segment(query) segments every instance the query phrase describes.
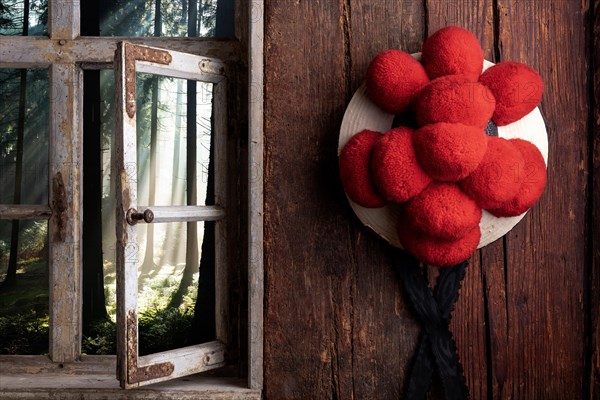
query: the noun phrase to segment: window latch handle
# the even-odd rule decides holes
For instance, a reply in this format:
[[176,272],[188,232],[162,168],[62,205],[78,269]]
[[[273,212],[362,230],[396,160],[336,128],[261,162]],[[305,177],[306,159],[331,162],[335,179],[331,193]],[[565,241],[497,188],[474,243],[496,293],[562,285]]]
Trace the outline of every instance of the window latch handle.
[[154,213],[149,209],[144,210],[143,212],[139,212],[134,208],[130,208],[126,214],[126,218],[127,222],[131,225],[135,225],[139,222],[151,223],[154,219]]

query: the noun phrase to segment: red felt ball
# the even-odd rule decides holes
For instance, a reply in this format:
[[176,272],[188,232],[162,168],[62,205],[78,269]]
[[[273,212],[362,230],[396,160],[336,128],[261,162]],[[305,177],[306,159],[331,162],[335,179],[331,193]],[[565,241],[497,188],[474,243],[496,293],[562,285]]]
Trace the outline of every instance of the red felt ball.
[[487,125],[494,112],[496,101],[491,91],[479,82],[473,81],[465,75],[451,75],[435,79],[422,89],[416,99],[415,106],[417,121],[420,126],[441,122],[456,123],[478,127],[483,130]]
[[339,156],[339,164],[340,176],[344,189],[350,198],[362,207],[373,208],[383,207],[386,201],[378,194],[373,182],[370,169],[371,161],[371,152],[376,142],[383,137],[381,133],[368,130],[363,130],[352,137],[344,147]]
[[456,240],[467,235],[472,230],[479,225],[482,214],[481,208],[472,200],[454,183],[442,183],[434,181],[424,190],[408,202],[405,209],[407,221],[430,237],[447,240]]
[[478,226],[473,229],[460,239],[454,240],[447,240],[432,238],[421,231],[413,227],[408,223],[400,219],[397,230],[399,239],[404,249],[426,264],[433,266],[442,267],[455,265],[469,258],[476,250],[480,241],[481,233]]
[[498,137],[489,137],[487,150],[482,161],[477,168],[465,179],[461,183],[462,189],[482,208],[487,210],[498,208],[504,203],[512,199],[518,192],[521,185],[525,162],[519,150],[508,140]]
[[398,50],[388,50],[378,54],[371,62],[366,73],[366,88],[369,98],[379,107],[386,112],[394,114],[399,114],[408,111],[415,94],[425,85],[430,81],[422,65],[409,54]]
[[496,125],[501,126],[507,125],[520,119],[530,113],[540,103],[543,92],[543,83],[539,74],[534,70],[525,64],[514,62],[502,62],[491,67],[481,75],[480,81],[490,89],[496,98],[496,108],[492,118]]
[[415,131],[406,127],[399,127],[389,131],[375,144],[372,154],[372,170],[375,183],[379,191],[385,199],[399,203],[405,202],[419,193],[431,182],[431,178],[423,171],[416,158],[412,138]]
[[482,48],[477,38],[469,31],[456,26],[450,26],[437,31],[425,41],[423,45],[421,62],[422,62],[430,78],[433,79],[443,76],[460,74],[468,76],[471,80],[476,81],[482,72],[484,57]]
[[427,173],[434,179],[441,181],[450,181],[455,182],[463,179],[476,169],[483,158],[487,148],[487,136],[484,131],[478,128],[461,124],[440,123],[423,126],[414,134],[414,146],[418,161]]
[[503,204],[498,209],[489,210],[492,214],[498,217],[507,217],[520,215],[528,210],[538,201],[544,190],[547,181],[546,166],[544,159],[540,151],[535,145],[528,141],[520,139],[511,139],[510,142],[519,150],[525,161],[524,173],[521,179],[522,183],[517,195],[511,200]]

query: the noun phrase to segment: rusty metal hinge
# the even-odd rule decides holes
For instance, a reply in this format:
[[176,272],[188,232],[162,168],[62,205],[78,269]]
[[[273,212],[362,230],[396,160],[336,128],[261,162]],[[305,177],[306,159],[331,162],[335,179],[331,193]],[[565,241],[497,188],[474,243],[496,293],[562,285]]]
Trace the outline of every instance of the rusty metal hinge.
[[127,42],[124,46],[125,56],[125,64],[124,69],[125,74],[126,110],[127,114],[130,118],[134,118],[136,111],[136,70],[135,61],[141,61],[152,62],[164,65],[169,65],[172,61],[172,55],[166,50],[159,49],[142,46],[138,46]]
[[68,219],[67,211],[68,207],[65,185],[61,172],[59,170],[52,179],[52,205],[51,203],[52,214],[50,220],[54,227],[51,231],[53,231],[52,242],[64,242],[66,238],[66,227]]

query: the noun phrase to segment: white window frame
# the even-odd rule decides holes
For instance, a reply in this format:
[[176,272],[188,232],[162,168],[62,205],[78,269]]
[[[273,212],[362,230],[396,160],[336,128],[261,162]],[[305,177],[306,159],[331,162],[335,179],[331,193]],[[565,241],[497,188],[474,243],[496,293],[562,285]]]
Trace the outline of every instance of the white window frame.
[[[227,272],[226,220],[227,214],[227,88],[226,65],[217,59],[124,42],[119,42],[115,57],[115,87],[116,145],[113,168],[116,177],[117,211],[116,231],[117,245],[116,269],[117,279],[117,374],[123,388],[129,389],[193,374],[224,366],[227,338]],[[215,166],[214,192],[216,205],[210,206],[138,206],[137,201],[137,173],[136,80],[137,72],[203,82],[212,83],[213,109],[213,124],[214,151],[211,156]],[[140,223],[170,223],[188,221],[215,221],[216,327],[216,341],[139,357],[138,334],[138,247],[137,228]]]
[[[115,356],[81,356],[82,265],[81,242],[83,177],[81,170],[83,155],[82,139],[83,69],[98,69],[112,66],[117,43],[126,40],[130,42],[200,55],[210,54],[226,63],[239,63],[243,45],[237,40],[138,37],[132,38],[106,37],[80,37],[80,0],[49,0],[49,37],[0,37],[0,68],[50,68],[49,105],[49,205],[0,205],[0,219],[49,219],[50,339],[49,356],[0,356],[0,398],[25,398],[28,393],[34,398],[52,397],[58,387],[63,398],[95,398],[96,394],[121,393],[114,375]],[[150,391],[159,391],[164,395],[194,394],[195,398],[217,395],[227,398],[260,399],[263,382],[263,193],[262,189],[263,153],[263,0],[249,2],[241,1],[247,9],[241,12],[248,20],[247,42],[248,50],[248,262],[248,358],[247,383],[240,383],[239,379],[196,377],[190,380],[180,380],[128,391],[127,398],[148,398]],[[59,205],[67,203],[66,211]]]

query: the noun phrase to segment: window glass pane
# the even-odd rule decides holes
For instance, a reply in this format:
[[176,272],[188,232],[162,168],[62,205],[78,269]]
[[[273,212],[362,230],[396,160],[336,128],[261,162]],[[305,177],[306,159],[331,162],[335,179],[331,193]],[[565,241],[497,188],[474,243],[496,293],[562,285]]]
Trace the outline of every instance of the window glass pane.
[[0,220],[0,354],[17,354],[36,355],[48,353],[48,323],[49,319],[48,274],[48,258],[47,221],[18,221]]
[[48,204],[48,70],[44,69],[27,70],[23,69],[0,69],[0,188],[0,204]]
[[[211,150],[212,85],[179,79],[138,74],[137,87],[138,205],[163,205],[214,204],[209,188],[208,174]],[[214,258],[214,243],[210,252],[202,252],[203,239],[214,223],[201,224],[170,223],[166,224],[138,224],[138,257],[140,272],[139,312],[140,324],[140,350],[151,352],[168,345],[172,348],[186,346],[192,339],[180,333],[194,320],[194,304],[198,290],[199,261],[203,253]],[[85,243],[89,235],[84,236],[84,294],[88,293],[88,299],[104,304],[104,310],[94,310],[84,298],[83,352],[89,354],[115,354],[116,277],[115,272],[115,186],[112,179],[111,166],[112,149],[114,145],[114,71],[85,71],[85,92],[89,94],[93,90],[90,85],[97,85],[98,95],[84,97],[84,117],[89,109],[98,110],[99,121],[86,127],[99,126],[100,136],[99,150],[101,154],[96,171],[83,170],[86,176],[100,174],[98,193],[86,192],[84,202],[94,196],[101,198],[101,239],[102,251],[97,262],[93,259],[86,259],[86,254],[99,247],[100,243]],[[196,176],[188,180],[188,160],[195,166]],[[84,233],[94,215],[86,214],[84,205]],[[156,327],[161,323],[174,326],[170,331]],[[195,196],[188,192],[188,186],[195,186]],[[195,141],[196,151],[188,154],[188,148],[192,149]],[[88,78],[97,73],[97,81]],[[188,126],[188,119],[196,123]],[[203,263],[209,262],[205,254]],[[153,126],[155,137],[152,141]]]
[[83,27],[83,35],[118,36],[147,36],[194,37],[234,37],[234,0],[97,0],[81,2],[82,20],[88,21],[93,27]]
[[154,224],[154,239],[150,239],[148,235],[150,225],[140,226],[138,230],[139,257],[138,272],[139,279],[138,290],[139,341],[140,355],[154,353],[200,343],[200,337],[193,332],[194,316],[202,320],[205,316],[194,313],[198,292],[199,265],[205,231],[203,222],[191,223],[183,223]]
[[0,3],[0,36],[4,35],[29,36],[47,36],[48,0],[3,0]]
[[[138,205],[205,205],[208,183],[208,169],[210,157],[212,105],[212,84],[138,73],[136,78],[137,86],[137,131]],[[197,105],[188,114],[188,104],[191,100]],[[188,175],[195,172],[197,178],[188,183]],[[196,91],[196,96],[190,99],[187,92],[191,89]],[[197,147],[195,153],[189,153],[193,147]],[[191,120],[196,124],[187,124]],[[195,167],[194,172],[189,167]]]

